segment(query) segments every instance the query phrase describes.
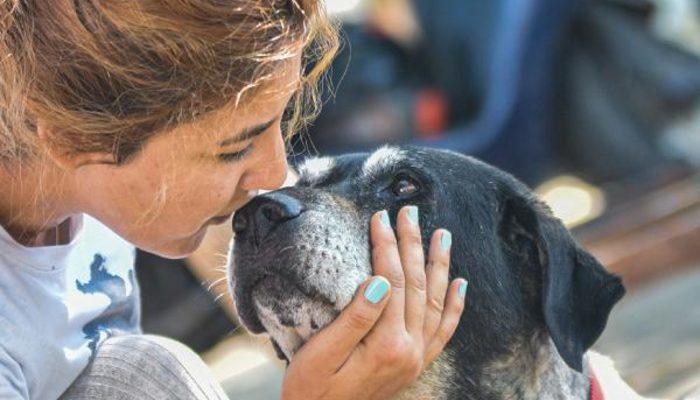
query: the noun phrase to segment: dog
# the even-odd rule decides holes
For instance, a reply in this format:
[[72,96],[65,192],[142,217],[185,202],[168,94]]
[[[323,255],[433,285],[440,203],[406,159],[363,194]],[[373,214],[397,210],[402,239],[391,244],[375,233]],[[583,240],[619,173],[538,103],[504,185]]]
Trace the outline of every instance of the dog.
[[[242,324],[253,334],[268,334],[280,358],[288,361],[311,336],[333,320],[352,299],[359,285],[371,275],[369,225],[370,216],[383,209],[389,210],[394,227],[396,213],[403,205],[418,205],[425,253],[432,233],[437,228],[449,229],[453,235],[450,277],[465,277],[470,283],[467,305],[457,330],[441,356],[399,398],[409,399],[599,399],[607,389],[608,399],[623,400],[638,398],[621,380],[609,382],[610,361],[588,350],[604,330],[611,309],[626,292],[620,280],[577,244],[565,227],[526,186],[507,173],[468,156],[441,150],[403,146],[379,148],[376,152],[310,159],[300,166],[297,185],[257,196],[235,214],[233,221],[235,236],[229,256],[229,285]],[[595,371],[606,370],[605,379],[595,380]]]

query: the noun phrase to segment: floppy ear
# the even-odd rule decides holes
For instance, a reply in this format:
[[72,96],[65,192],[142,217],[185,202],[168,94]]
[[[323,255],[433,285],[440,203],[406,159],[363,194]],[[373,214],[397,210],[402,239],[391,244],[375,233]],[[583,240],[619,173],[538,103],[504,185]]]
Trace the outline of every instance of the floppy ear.
[[591,255],[580,247],[560,221],[552,216],[548,208],[539,201],[517,196],[506,201],[501,228],[502,236],[505,230],[513,230],[520,239],[520,248],[524,238],[530,251],[518,253],[533,254],[526,262],[539,264],[541,274],[541,305],[545,323],[549,333],[561,357],[572,368],[581,372],[583,355],[601,335],[612,307],[624,295],[625,291],[620,278],[610,273]]
[[270,338],[271,343],[275,351],[278,358],[286,363],[287,366],[289,366],[290,360],[282,350],[278,343],[274,339]]

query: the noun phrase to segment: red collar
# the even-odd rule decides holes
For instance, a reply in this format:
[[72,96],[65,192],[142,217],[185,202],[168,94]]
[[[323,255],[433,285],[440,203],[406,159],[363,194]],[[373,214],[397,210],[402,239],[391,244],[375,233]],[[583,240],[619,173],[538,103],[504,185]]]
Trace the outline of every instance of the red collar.
[[604,400],[603,393],[598,380],[591,368],[590,371],[590,393],[589,400]]

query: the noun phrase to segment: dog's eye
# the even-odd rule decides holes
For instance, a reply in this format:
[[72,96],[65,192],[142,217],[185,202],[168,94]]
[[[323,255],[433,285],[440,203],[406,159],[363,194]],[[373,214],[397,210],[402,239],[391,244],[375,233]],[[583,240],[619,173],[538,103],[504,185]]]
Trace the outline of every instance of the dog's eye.
[[396,197],[403,197],[408,196],[415,193],[419,190],[418,185],[413,179],[406,177],[401,177],[396,179],[392,185],[392,191]]

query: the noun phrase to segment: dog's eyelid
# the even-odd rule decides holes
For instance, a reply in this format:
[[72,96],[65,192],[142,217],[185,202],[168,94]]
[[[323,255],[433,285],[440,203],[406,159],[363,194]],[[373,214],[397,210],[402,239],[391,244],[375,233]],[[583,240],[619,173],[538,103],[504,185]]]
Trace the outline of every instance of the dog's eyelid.
[[421,179],[417,177],[415,174],[405,170],[399,170],[391,175],[391,176],[383,186],[383,191],[390,193],[393,198],[401,200],[407,200],[422,193],[424,187]]
[[414,194],[420,190],[420,185],[416,181],[411,178],[407,177],[397,178],[392,184],[393,193],[398,196]]
[[426,179],[425,172],[418,168],[409,164],[404,163],[403,165],[397,165],[389,172],[395,177],[408,177],[420,181]]
[[425,186],[424,183],[426,181],[426,177],[418,171],[411,170],[409,169],[403,168],[396,171],[393,175],[392,182],[395,182],[402,179],[410,180],[416,184],[421,188]]

